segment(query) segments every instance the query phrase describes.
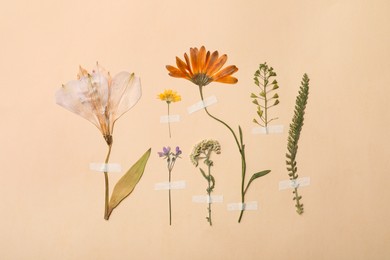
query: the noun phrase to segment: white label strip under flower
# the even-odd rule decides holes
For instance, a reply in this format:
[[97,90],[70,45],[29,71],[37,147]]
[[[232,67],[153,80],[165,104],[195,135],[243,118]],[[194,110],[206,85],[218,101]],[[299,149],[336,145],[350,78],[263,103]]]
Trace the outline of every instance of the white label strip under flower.
[[252,128],[252,134],[278,134],[283,133],[284,129],[284,126],[282,125],[271,125],[273,126],[261,127],[256,127]]
[[247,210],[256,210],[258,209],[258,205],[257,201],[250,201],[252,202],[247,202],[243,204],[241,203],[229,203],[227,206],[227,210],[230,211],[241,211],[242,209]]
[[223,196],[221,195],[214,195],[210,196],[204,195],[195,195],[193,196],[192,197],[192,202],[197,203],[210,203],[210,199],[211,199],[211,203],[222,203],[223,201]]
[[187,108],[188,114],[191,114],[204,108],[212,105],[217,103],[217,98],[215,96],[211,96],[209,97],[204,99],[204,102],[200,101],[191,106]]
[[164,115],[160,117],[160,123],[167,123],[171,122],[171,123],[175,122],[179,122],[180,120],[180,115]]
[[300,187],[304,187],[310,185],[310,177],[302,177],[304,178],[299,178],[295,180],[288,180],[280,181],[279,184],[279,190],[292,189],[290,188]]
[[89,167],[90,169],[91,170],[101,172],[121,172],[122,170],[121,165],[117,163],[107,163],[109,164],[101,163],[90,163]]
[[181,189],[185,189],[186,187],[186,181],[182,180],[184,181],[178,181],[170,182],[172,183],[166,182],[156,183],[154,189],[157,190],[167,190],[172,189],[170,190]]

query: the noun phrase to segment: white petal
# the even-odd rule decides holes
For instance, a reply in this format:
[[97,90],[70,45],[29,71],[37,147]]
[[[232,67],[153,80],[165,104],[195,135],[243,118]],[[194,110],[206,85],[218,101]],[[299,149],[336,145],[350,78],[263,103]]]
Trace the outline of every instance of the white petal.
[[111,113],[113,123],[121,116],[135,105],[141,97],[141,87],[140,78],[135,76],[127,72],[121,72],[114,77],[112,81],[110,97]]
[[91,84],[92,82],[92,88],[88,91],[90,91],[90,97],[94,99],[96,112],[99,113],[104,114],[106,109],[108,105],[108,79],[104,76],[106,75],[99,73],[101,72],[95,72],[97,73],[92,73]]
[[75,80],[69,82],[56,92],[56,103],[72,112],[81,116],[91,122],[100,129],[98,121],[93,111],[94,111],[89,93],[88,81],[83,79],[79,80]]

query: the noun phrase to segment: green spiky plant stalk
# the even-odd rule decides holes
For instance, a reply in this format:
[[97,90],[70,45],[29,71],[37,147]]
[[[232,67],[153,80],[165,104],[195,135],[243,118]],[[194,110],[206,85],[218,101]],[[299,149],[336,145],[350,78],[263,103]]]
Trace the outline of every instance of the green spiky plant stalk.
[[[304,117],[309,91],[309,79],[307,75],[308,74],[304,74],[302,79],[300,89],[296,101],[294,115],[292,121],[290,125],[287,148],[288,152],[286,154],[287,159],[286,161],[288,173],[290,180],[294,181],[298,178],[296,157],[298,148],[298,143],[304,121]],[[300,186],[295,186],[293,192],[294,196],[293,200],[295,200],[295,205],[297,213],[301,215],[304,211],[303,205],[301,202],[302,196],[298,196],[298,187]]]
[[278,81],[273,78],[278,75],[274,72],[273,68],[268,66],[266,62],[264,64],[260,64],[254,75],[254,81],[255,85],[259,87],[260,90],[258,94],[252,93],[250,97],[253,98],[252,104],[253,102],[257,108],[257,113],[259,120],[253,118],[253,122],[263,127],[267,127],[270,122],[278,118],[269,118],[268,111],[271,108],[279,104],[279,95],[276,93],[272,93],[279,88]]

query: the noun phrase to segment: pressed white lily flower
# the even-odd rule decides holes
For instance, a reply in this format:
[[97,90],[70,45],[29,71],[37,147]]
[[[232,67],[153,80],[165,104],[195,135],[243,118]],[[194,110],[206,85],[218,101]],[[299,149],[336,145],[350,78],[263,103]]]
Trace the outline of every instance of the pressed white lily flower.
[[109,73],[97,64],[97,68],[90,73],[81,66],[79,70],[78,79],[71,81],[64,85],[56,94],[56,103],[61,106],[81,116],[94,124],[100,130],[109,146],[112,142],[112,134],[115,121],[135,105],[141,97],[141,86],[140,79],[132,73],[126,72],[120,72],[112,78]]
[[[80,66],[77,80],[73,80],[62,86],[62,88],[56,92],[56,103],[93,123],[101,132],[108,146],[108,152],[105,161],[106,165],[109,160],[113,140],[112,135],[115,122],[119,118],[136,104],[141,97],[141,86],[140,79],[132,73],[126,72],[121,72],[113,77],[97,63],[96,68],[91,73]],[[117,183],[114,188],[110,202],[109,199],[109,185],[108,172],[104,170],[105,186],[105,207],[104,218],[108,220],[113,209],[125,198],[132,192],[142,175],[150,154],[150,148],[129,170]]]

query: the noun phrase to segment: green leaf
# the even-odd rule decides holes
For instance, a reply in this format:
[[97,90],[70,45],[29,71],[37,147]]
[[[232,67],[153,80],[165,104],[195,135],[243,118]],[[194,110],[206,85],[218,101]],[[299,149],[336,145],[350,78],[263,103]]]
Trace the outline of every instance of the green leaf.
[[109,204],[109,210],[108,215],[110,215],[114,208],[116,208],[122,200],[126,198],[132,192],[142,176],[146,165],[151,153],[151,148],[145,152],[139,160],[128,170],[116,184],[113,191]]
[[257,98],[258,96],[253,93],[252,92],[250,97],[253,98]]
[[201,173],[206,180],[208,181],[208,176],[207,176],[202,168],[199,168]]
[[258,172],[253,174],[248,183],[246,188],[245,189],[244,193],[246,193],[246,192],[250,185],[254,180],[258,178],[266,175],[272,171],[270,170],[263,170],[265,171]]
[[240,140],[240,144],[243,145],[243,135],[241,127],[239,125],[239,132]]
[[259,109],[257,112],[258,116],[261,118],[263,114],[263,110]]

